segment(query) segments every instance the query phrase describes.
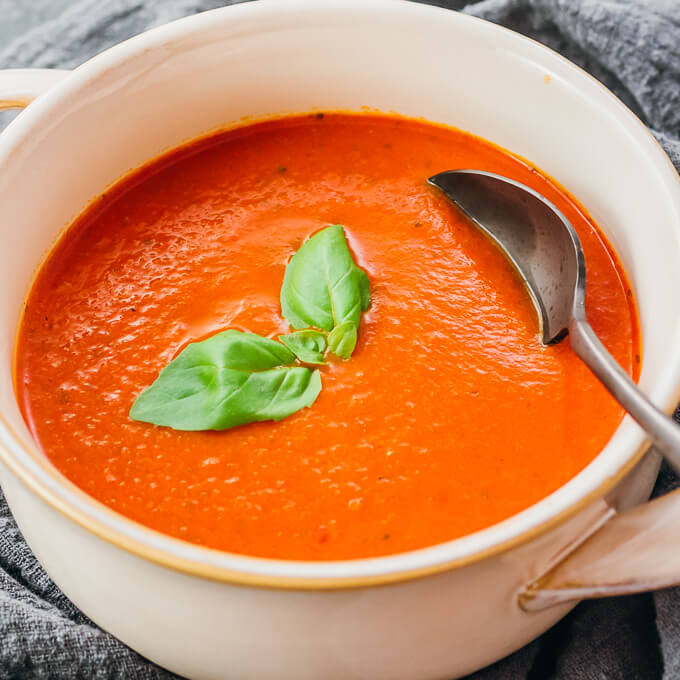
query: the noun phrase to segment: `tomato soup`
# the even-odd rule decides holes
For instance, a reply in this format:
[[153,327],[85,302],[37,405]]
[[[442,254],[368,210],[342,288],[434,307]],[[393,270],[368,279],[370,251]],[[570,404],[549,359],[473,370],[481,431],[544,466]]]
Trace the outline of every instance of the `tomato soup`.
[[[619,363],[635,377],[640,359],[635,312],[624,274],[595,224],[566,192],[525,162],[483,140],[457,130],[393,116],[328,114],[279,119],[227,131],[162,156],[108,190],[68,229],[42,266],[26,303],[16,351],[16,389],[26,422],[48,459],[72,482],[112,509],[151,528],[200,545],[248,555],[285,559],[330,560],[377,556],[430,546],[487,527],[541,500],[582,470],[608,442],[623,412],[564,341],[554,346],[541,345],[536,312],[516,273],[489,240],[471,226],[426,178],[449,168],[477,168],[509,176],[544,194],[570,218],[582,241],[587,264],[587,313],[594,329]],[[371,305],[362,318],[357,346],[349,361],[331,360],[321,371],[323,388],[315,403],[280,421],[249,424],[222,431],[184,432],[132,420],[128,414],[136,397],[186,344],[231,328],[273,337],[291,330],[282,316],[279,295],[287,262],[308,237],[330,224],[343,224],[354,258],[370,279]]]

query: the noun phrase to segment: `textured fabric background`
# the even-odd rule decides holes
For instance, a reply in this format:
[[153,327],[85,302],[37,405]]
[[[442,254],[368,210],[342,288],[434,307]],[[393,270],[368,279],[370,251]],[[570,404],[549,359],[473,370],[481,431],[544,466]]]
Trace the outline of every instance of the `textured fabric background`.
[[[515,29],[545,43],[587,69],[609,87],[647,123],[680,169],[680,0],[441,0],[432,0],[428,3],[461,10]],[[144,660],[98,628],[78,611],[48,578],[24,542],[0,493],[0,679],[139,678],[143,680],[174,677]],[[680,588],[654,594],[584,603],[544,636],[512,656],[470,677],[476,680],[675,680],[680,678]],[[105,48],[143,30],[189,14],[232,3],[215,0],[0,0],[0,67],[74,67]],[[655,493],[662,493],[676,486],[676,477],[664,467]],[[10,114],[2,114],[0,125],[9,120]]]

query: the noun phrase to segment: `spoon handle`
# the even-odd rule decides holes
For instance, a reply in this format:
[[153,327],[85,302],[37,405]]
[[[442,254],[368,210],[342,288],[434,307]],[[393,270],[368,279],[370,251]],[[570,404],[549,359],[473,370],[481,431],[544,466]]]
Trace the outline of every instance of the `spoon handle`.
[[651,403],[606,349],[585,318],[572,318],[569,328],[570,343],[577,355],[581,358],[619,403],[646,432],[654,444],[680,474],[680,426]]

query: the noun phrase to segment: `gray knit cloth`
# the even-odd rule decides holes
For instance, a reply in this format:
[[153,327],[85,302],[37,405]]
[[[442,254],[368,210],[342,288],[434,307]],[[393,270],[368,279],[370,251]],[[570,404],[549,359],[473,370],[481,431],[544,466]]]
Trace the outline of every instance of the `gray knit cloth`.
[[[545,43],[587,69],[610,88],[647,123],[680,169],[680,0],[437,0],[428,2],[470,13],[502,24]],[[71,604],[46,575],[22,539],[0,492],[0,678],[52,679],[167,678],[175,677],[156,667],[95,626]],[[470,677],[476,680],[660,680],[680,680],[680,588],[646,595],[583,603],[544,636],[508,658]],[[231,3],[217,0],[0,0],[0,67],[74,67],[100,51],[136,33],[186,15]],[[676,486],[676,477],[664,467],[655,493],[662,493]]]

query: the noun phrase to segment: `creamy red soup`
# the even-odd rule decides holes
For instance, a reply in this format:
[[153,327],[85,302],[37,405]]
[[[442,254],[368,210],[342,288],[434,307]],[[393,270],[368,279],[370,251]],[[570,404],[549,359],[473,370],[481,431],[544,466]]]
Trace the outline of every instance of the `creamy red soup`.
[[[26,422],[46,456],[69,480],[112,509],[160,532],[211,548],[261,557],[320,560],[370,557],[411,550],[453,539],[503,520],[550,494],[584,468],[604,446],[623,416],[619,407],[571,350],[568,340],[554,346],[541,345],[536,311],[509,262],[426,179],[437,172],[458,167],[488,170],[522,181],[547,197],[571,219],[582,241],[587,264],[587,312],[594,329],[620,364],[636,377],[640,348],[631,292],[616,257],[595,224],[569,194],[524,161],[486,141],[454,129],[393,116],[318,114],[270,121],[227,131],[168,153],[119,181],[67,230],[41,268],[27,300],[16,349],[16,390]],[[279,295],[287,262],[308,237],[330,224],[343,224],[354,259],[369,275],[372,305],[362,318],[357,347],[349,361],[332,360],[321,371],[323,388],[315,403],[278,422],[257,422],[222,431],[180,431],[132,420],[128,413],[137,396],[184,346],[225,329],[241,329],[271,337],[291,330],[281,313]]]

